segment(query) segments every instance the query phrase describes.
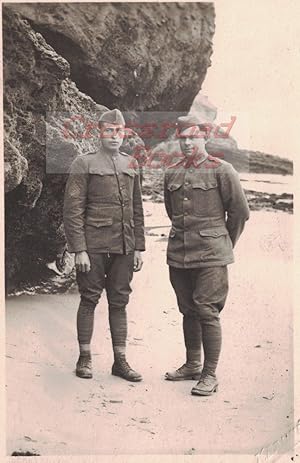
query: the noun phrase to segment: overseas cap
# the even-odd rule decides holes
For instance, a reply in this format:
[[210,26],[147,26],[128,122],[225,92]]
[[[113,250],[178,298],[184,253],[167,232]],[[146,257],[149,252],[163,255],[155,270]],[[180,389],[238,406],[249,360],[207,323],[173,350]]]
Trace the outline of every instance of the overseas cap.
[[116,109],[115,109],[104,112],[99,119],[99,122],[104,122],[112,124],[120,125],[124,125],[125,127],[125,121],[123,116],[120,110]]
[[176,125],[180,131],[193,126],[205,126],[210,123],[208,120],[203,117],[196,115],[191,114],[193,115],[182,116],[177,119],[177,121]]

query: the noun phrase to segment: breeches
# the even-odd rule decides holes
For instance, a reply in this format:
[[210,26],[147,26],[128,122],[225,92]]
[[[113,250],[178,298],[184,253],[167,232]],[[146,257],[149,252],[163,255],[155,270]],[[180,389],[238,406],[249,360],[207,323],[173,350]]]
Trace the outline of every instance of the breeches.
[[129,299],[129,295],[131,291],[130,283],[133,277],[134,253],[128,255],[110,254],[89,254],[91,265],[91,269],[89,273],[77,272],[77,281],[81,298],[77,316],[77,328],[78,340],[80,344],[90,344],[92,336],[94,324],[94,310],[104,289],[106,290],[109,307],[109,320],[113,344],[115,346],[125,346],[127,334],[127,318],[125,309]]
[[119,308],[125,308],[128,303],[131,290],[130,284],[133,276],[134,254],[130,253],[129,255],[100,253],[89,253],[91,265],[91,269],[88,273],[84,272],[77,272],[76,277],[81,298],[81,306],[94,310],[104,289],[106,290],[108,302],[110,307]]
[[207,324],[212,323],[219,318],[219,314],[224,307],[228,292],[228,273],[227,266],[184,269],[180,269],[169,266],[170,280],[176,295],[180,312],[185,316],[195,318],[201,322]]

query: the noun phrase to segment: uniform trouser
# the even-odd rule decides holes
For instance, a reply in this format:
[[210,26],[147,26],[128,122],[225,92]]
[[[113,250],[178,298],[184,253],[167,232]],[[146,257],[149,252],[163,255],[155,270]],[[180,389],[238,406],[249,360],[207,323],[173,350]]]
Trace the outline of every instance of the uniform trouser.
[[77,331],[79,344],[90,344],[92,336],[94,323],[94,311],[104,288],[106,291],[109,307],[109,320],[113,346],[119,346],[121,347],[126,345],[127,331],[126,304],[127,305],[131,291],[130,283],[133,277],[134,253],[126,255],[121,254],[93,253],[89,253],[91,268],[89,272],[81,272],[77,271],[76,277],[81,298],[77,316]]
[[204,357],[204,371],[215,373],[221,349],[221,342],[222,338],[221,331],[220,319],[219,315],[224,306],[228,292],[228,271],[226,266],[188,269],[180,269],[170,266],[169,269],[171,283],[176,293],[179,309],[183,316],[183,327],[186,350],[200,350],[203,343]]

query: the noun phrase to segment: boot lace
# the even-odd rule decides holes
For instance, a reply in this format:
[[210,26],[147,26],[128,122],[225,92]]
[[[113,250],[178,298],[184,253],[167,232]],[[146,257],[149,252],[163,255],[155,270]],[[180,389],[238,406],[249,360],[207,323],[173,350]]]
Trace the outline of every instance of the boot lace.
[[211,386],[211,382],[216,380],[215,376],[208,374],[204,374],[201,378],[199,382],[200,383],[204,385],[205,386]]
[[89,356],[80,356],[79,360],[79,364],[80,368],[90,368],[91,364],[91,357]]
[[132,370],[132,369],[126,360],[127,359],[122,358],[118,360],[118,363],[126,372],[127,373],[134,370]]

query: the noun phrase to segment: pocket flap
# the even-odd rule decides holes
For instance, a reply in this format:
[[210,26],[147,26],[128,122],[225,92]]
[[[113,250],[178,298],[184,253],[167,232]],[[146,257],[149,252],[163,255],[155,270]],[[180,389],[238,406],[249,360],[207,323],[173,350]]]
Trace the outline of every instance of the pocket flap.
[[133,177],[137,174],[136,173],[135,171],[131,169],[126,169],[128,170],[124,170],[123,173],[124,174],[129,175],[127,176]]
[[113,223],[113,219],[111,218],[105,218],[91,217],[87,217],[86,220],[86,224],[96,227],[100,227],[111,226]]
[[89,169],[89,174],[104,176],[110,175],[114,175],[114,171],[103,168],[103,169],[95,167]]
[[207,190],[215,188],[218,186],[216,181],[206,181],[208,182],[202,181],[196,181],[198,182],[193,182],[192,187],[193,188],[199,188],[203,190]]
[[180,188],[182,184],[177,184],[179,183],[175,184],[174,183],[167,185],[167,189],[170,191],[174,191]]
[[200,230],[199,232],[201,236],[213,237],[217,237],[228,234],[228,230],[226,228],[222,227],[215,227],[210,229]]

